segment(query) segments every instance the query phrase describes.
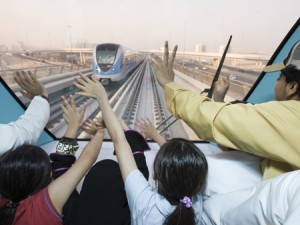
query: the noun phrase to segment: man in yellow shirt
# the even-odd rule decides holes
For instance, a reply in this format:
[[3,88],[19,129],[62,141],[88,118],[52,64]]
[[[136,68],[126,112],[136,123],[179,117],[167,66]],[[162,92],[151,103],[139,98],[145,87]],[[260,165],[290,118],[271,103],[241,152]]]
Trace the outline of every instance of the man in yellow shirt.
[[174,82],[174,76],[173,65],[177,49],[176,45],[169,59],[168,43],[166,42],[165,47],[164,58],[152,64],[154,68],[158,81],[165,91],[166,103],[169,111],[176,117],[185,121],[195,132],[201,139],[215,142],[220,145],[246,152],[265,158],[262,162],[261,167],[264,179],[275,177],[285,172],[295,170],[300,168],[300,150],[298,142],[298,130],[300,126],[300,67],[290,64],[299,55],[300,41],[291,50],[289,56],[281,66],[275,69],[282,71],[275,85],[275,90],[276,100],[259,104],[240,104],[220,103],[212,100],[201,94],[186,89]]

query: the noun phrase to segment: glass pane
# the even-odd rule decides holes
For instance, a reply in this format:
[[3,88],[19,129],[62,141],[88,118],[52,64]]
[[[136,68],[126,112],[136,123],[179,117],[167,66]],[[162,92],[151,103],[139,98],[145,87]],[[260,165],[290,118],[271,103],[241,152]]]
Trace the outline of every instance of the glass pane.
[[[212,1],[150,1],[146,2],[136,1],[127,2],[118,0],[104,1],[87,0],[83,1],[30,0],[26,1],[15,0],[2,2],[0,11],[2,32],[0,38],[0,75],[26,106],[30,101],[23,97],[13,78],[16,71],[31,70],[48,88],[51,108],[51,117],[47,127],[56,137],[61,137],[66,128],[60,107],[60,96],[74,95],[77,90],[72,83],[80,73],[90,76],[94,74],[106,88],[112,105],[118,117],[122,118],[129,127],[135,129],[137,119],[148,118],[166,138],[181,137],[198,140],[198,138],[185,123],[171,116],[166,107],[162,88],[157,84],[155,73],[151,64],[156,59],[162,57],[164,41],[168,40],[171,51],[175,45],[179,45],[174,66],[176,82],[187,88],[200,93],[210,88],[228,39],[232,34],[232,40],[219,77],[229,77],[232,84],[224,101],[230,101],[244,98],[261,73],[262,69],[268,61],[287,33],[299,17],[300,1],[292,0],[287,5],[285,0],[267,1],[251,0],[253,1],[221,0],[216,4]],[[101,116],[101,112],[96,101],[75,95],[75,100],[78,107],[85,103],[88,107],[84,119]],[[77,138],[89,138],[90,136],[81,130]],[[267,88],[272,89],[271,84]],[[110,138],[106,133],[106,138]]]

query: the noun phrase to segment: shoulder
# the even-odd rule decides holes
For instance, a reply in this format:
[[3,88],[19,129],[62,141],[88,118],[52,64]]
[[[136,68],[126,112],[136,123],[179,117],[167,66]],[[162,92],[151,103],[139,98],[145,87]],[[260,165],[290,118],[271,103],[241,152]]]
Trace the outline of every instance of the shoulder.
[[129,206],[132,211],[143,211],[150,204],[155,197],[155,193],[152,187],[151,186],[138,169],[136,169],[131,172],[127,177],[125,181],[125,189],[128,201]]
[[41,224],[42,220],[44,225],[51,224],[61,224],[62,222],[62,215],[59,214],[53,205],[49,196],[48,192],[48,188],[46,187],[33,195],[22,201],[21,201],[16,214],[16,218],[18,217],[20,221],[20,222],[25,223],[28,221],[32,221],[29,223],[37,224]]
[[175,208],[175,207],[170,204],[164,197],[157,193],[156,189],[150,185],[150,184],[143,176],[138,170],[133,170],[128,176],[125,182],[125,186],[129,207],[131,212],[132,220],[135,221],[134,224],[140,224],[144,223],[149,224],[162,224],[166,216],[170,214]]
[[144,177],[141,172],[137,169],[131,171],[127,177],[125,181],[125,188],[126,192],[130,192],[134,191],[134,190],[139,192],[150,187],[149,183],[148,182]]

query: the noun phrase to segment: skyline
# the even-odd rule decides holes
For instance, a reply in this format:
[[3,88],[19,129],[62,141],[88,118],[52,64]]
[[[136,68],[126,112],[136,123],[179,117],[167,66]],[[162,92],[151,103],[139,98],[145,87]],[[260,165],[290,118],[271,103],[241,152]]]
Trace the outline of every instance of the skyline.
[[158,49],[163,46],[165,40],[169,40],[170,46],[179,45],[179,51],[194,51],[195,45],[200,43],[204,44],[209,52],[218,51],[219,46],[227,43],[229,36],[233,36],[231,46],[232,52],[249,52],[272,53],[277,47],[299,17],[298,9],[300,2],[295,0],[253,0],[248,2],[235,0],[216,0],[212,1],[196,0],[154,0],[150,1],[132,0],[88,0],[84,1],[76,0],[28,0],[24,1],[18,0],[3,1],[0,11],[0,24],[3,32],[0,37],[0,45],[10,46],[22,40],[26,46],[30,45],[42,48],[69,48],[71,42],[101,43],[110,42],[118,43],[133,49],[140,50]]

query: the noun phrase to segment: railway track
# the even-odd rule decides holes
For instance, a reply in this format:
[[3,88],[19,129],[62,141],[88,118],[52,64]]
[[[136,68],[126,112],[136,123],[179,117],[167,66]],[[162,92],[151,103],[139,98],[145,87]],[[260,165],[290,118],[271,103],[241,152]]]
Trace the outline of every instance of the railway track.
[[[160,124],[159,130],[162,131],[162,135],[168,139],[175,136],[179,136],[187,138],[189,137],[184,127],[178,119],[172,126],[168,127],[168,125],[174,121],[171,120],[163,124],[161,123],[171,116],[165,105],[163,91],[156,81],[156,77],[150,64],[146,59],[127,79],[121,82],[105,87],[108,94],[110,103],[117,116],[123,119],[130,128],[135,129],[136,121],[141,118],[149,118],[157,128]],[[75,99],[76,104],[79,108],[83,104],[87,104],[87,108],[84,120],[92,119],[96,116],[101,116],[101,111],[96,101],[92,99],[88,99],[84,97],[75,95],[74,94],[79,90],[73,85],[74,78],[78,76],[81,73],[88,76],[92,75],[92,69],[88,69],[78,71],[55,75],[48,77],[44,77],[40,78],[41,82],[46,85],[49,95],[49,101],[51,110],[49,122],[46,127],[57,137],[61,137],[66,129],[66,125],[63,119],[60,107],[61,99],[59,98],[63,95],[65,96],[74,95]],[[21,96],[20,89],[17,85],[14,84],[9,86],[20,98],[23,103],[26,105],[30,102]],[[78,138],[87,138],[90,136],[81,131],[78,136]],[[184,82],[191,82],[191,77]],[[104,137],[109,139],[109,136]]]

